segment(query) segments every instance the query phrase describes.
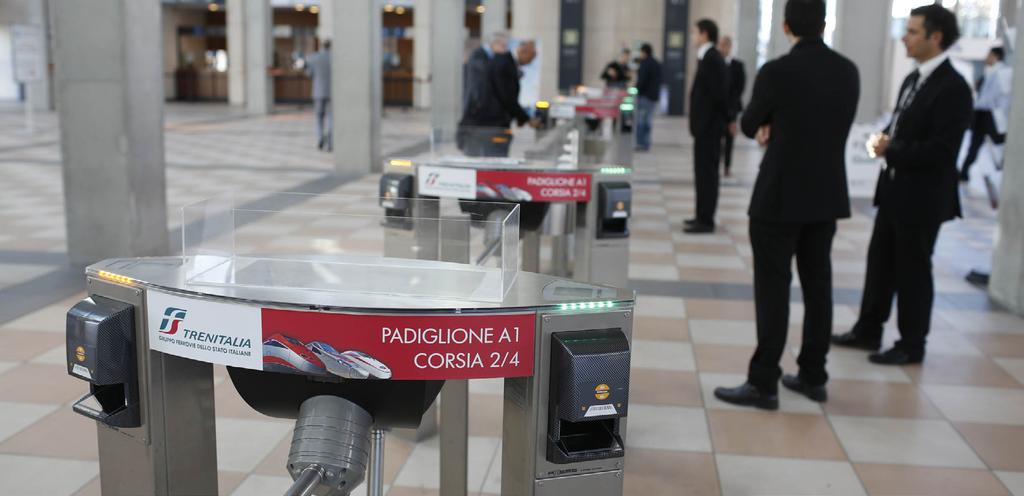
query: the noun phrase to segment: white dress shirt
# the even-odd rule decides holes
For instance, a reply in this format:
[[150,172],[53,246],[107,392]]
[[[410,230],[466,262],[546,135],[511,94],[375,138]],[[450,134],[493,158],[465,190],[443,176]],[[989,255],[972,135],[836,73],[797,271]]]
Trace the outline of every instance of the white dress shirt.
[[711,49],[713,45],[711,42],[706,42],[700,46],[697,51],[697,56],[698,60],[702,60],[707,51]]

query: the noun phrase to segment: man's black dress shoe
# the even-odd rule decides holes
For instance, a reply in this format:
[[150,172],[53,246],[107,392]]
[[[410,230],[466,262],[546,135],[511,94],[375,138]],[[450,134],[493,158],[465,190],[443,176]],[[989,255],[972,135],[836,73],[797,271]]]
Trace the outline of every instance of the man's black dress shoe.
[[862,339],[856,335],[854,331],[850,331],[845,333],[837,335],[832,335],[831,340],[832,344],[839,346],[864,350],[869,351],[876,351],[880,348],[881,344],[880,342],[869,342]]
[[688,226],[693,225],[698,223],[698,219],[694,218],[690,218],[692,219],[685,219],[684,222],[684,226]]
[[698,234],[713,233],[715,228],[713,224],[706,224],[698,221],[692,224],[688,224],[684,226],[683,231],[684,233],[693,234]]
[[911,355],[899,348],[894,347],[883,352],[872,353],[869,357],[869,361],[876,364],[887,365],[901,365],[921,363],[924,357],[920,355]]
[[763,393],[754,386],[748,383],[745,383],[739,386],[731,388],[719,387],[714,390],[715,397],[727,403],[743,406],[751,406],[762,409],[769,410],[777,410],[779,406],[777,394],[767,394]]
[[827,390],[824,385],[812,386],[805,384],[797,375],[785,374],[781,380],[783,386],[795,392],[799,393],[816,402],[824,402],[828,400]]

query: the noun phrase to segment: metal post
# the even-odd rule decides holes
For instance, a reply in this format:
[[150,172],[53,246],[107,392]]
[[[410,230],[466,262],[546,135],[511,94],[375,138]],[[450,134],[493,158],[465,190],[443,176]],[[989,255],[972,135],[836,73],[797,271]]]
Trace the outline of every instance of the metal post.
[[367,496],[383,496],[383,469],[384,435],[384,431],[375,427],[371,431],[371,455],[367,481],[368,479]]
[[440,494],[447,496],[467,496],[468,456],[468,380],[448,380],[442,388],[440,401],[441,420],[440,437]]

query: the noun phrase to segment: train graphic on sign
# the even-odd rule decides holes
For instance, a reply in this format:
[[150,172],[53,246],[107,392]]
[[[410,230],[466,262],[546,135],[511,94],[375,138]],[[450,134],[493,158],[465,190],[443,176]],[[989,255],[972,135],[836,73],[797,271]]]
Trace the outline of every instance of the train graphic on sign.
[[392,375],[390,368],[382,362],[367,354],[356,350],[339,351],[324,341],[313,341],[305,343],[293,337],[279,333],[275,333],[263,341],[263,369],[267,371],[318,375],[332,375],[347,379],[390,379]]

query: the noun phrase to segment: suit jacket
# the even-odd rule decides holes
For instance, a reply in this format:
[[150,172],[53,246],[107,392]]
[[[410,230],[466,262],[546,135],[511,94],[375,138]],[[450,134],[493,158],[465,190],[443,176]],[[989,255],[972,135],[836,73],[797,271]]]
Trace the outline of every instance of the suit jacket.
[[520,126],[529,120],[529,116],[519,103],[520,83],[521,74],[518,64],[510,52],[498,54],[491,60],[492,76],[496,94],[506,114],[505,126],[509,126],[514,119]]
[[845,165],[846,142],[855,116],[859,94],[859,78],[856,66],[849,60],[831,49],[819,38],[800,40],[788,54],[764,64],[756,76],[751,99],[742,117],[741,126],[744,133],[752,139],[761,125],[770,124],[773,131],[764,153],[752,195],[748,215],[753,219],[778,222],[823,222],[851,216]]
[[724,60],[716,48],[710,47],[697,65],[697,69],[690,96],[689,124],[692,137],[712,137],[717,133],[723,133],[728,120],[729,108],[728,94],[729,86],[727,67]]
[[330,51],[326,50],[322,50],[307,59],[306,72],[311,79],[312,87],[312,97],[314,100],[319,99],[329,99],[331,94],[331,62]]
[[637,72],[637,80],[636,87],[639,95],[656,102],[660,99],[660,93],[662,82],[662,73],[661,64],[652,57],[647,57],[640,62]]
[[729,98],[729,105],[728,122],[732,122],[736,120],[738,115],[743,109],[742,96],[745,89],[746,77],[743,63],[739,59],[734,59],[728,64],[729,86],[728,96]]
[[[876,188],[875,205],[892,213],[898,221],[910,224],[938,224],[962,215],[958,189],[957,159],[963,135],[970,123],[973,105],[970,87],[947,60],[938,66],[921,85],[909,106],[899,114],[896,132],[885,154],[886,165],[894,171],[881,171]],[[909,75],[904,81],[899,94],[903,95],[910,82]],[[891,122],[885,132],[892,131]]]
[[508,120],[505,110],[494,85],[494,72],[491,57],[482,47],[478,47],[471,54],[464,67],[464,77],[463,114],[459,125],[487,127],[507,127]]

